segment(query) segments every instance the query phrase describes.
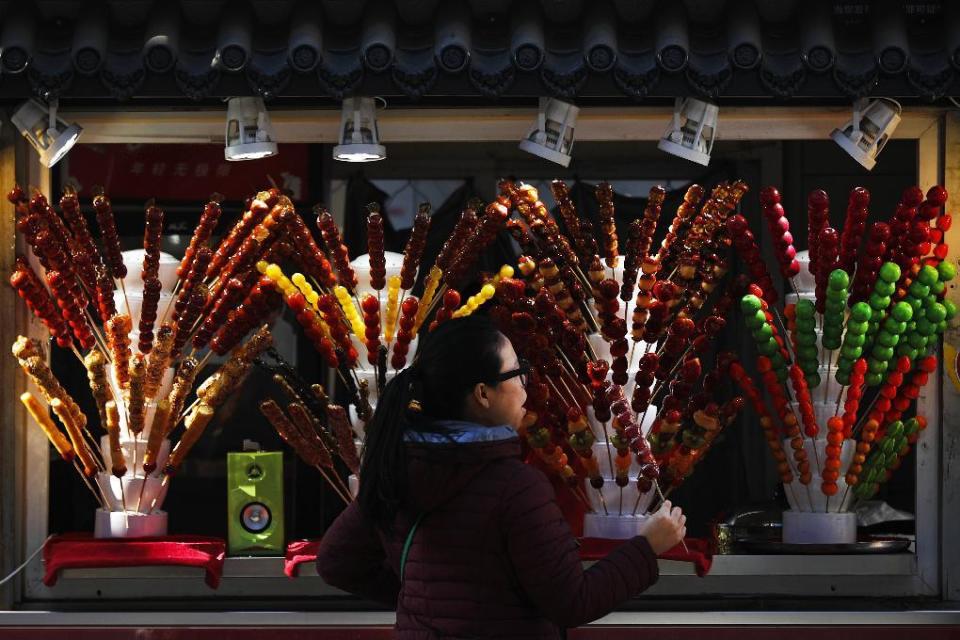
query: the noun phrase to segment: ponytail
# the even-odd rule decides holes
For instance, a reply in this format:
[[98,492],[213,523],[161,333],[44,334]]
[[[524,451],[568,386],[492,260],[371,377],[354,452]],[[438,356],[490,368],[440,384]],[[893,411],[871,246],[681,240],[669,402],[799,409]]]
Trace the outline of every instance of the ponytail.
[[408,431],[434,431],[433,420],[462,420],[465,398],[478,382],[494,383],[502,365],[499,350],[505,338],[488,318],[476,314],[446,322],[430,333],[422,335],[416,358],[411,366],[399,372],[385,387],[377,402],[375,412],[365,429],[366,437],[362,455],[358,501],[360,509],[367,519],[384,531],[390,531],[397,512],[404,506],[407,487],[407,459],[403,434]]
[[361,510],[367,518],[385,530],[389,530],[393,519],[402,504],[402,498],[405,494],[407,464],[403,436],[411,422],[408,412],[412,404],[417,403],[411,379],[413,374],[408,366],[387,383],[377,402],[376,409],[370,421],[365,428],[366,435],[362,455],[358,501]]

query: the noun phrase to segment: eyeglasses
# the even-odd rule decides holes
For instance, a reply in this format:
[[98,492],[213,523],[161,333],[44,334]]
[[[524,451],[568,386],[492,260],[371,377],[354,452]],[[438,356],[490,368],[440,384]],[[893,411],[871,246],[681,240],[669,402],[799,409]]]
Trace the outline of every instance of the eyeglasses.
[[522,387],[526,387],[528,380],[528,376],[530,372],[530,365],[528,361],[522,358],[518,359],[519,364],[519,368],[509,371],[500,373],[500,374],[494,378],[499,383],[519,376]]

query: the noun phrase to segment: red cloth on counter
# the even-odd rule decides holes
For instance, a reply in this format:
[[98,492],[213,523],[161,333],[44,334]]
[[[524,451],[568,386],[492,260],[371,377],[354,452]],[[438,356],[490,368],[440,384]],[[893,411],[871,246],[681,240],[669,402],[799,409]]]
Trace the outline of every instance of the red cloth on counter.
[[316,561],[318,550],[320,544],[320,540],[298,540],[291,543],[287,546],[284,567],[284,572],[288,578],[293,578],[298,577],[299,565],[303,563],[312,563]]
[[[708,541],[695,538],[685,538],[685,542],[689,551],[688,553],[680,544],[658,556],[659,559],[693,563],[698,577],[704,577],[708,573],[712,565],[712,554]],[[581,539],[580,555],[582,560],[597,560],[604,557],[624,541],[618,540],[585,537]]]
[[[681,544],[657,557],[667,560],[693,563],[698,577],[705,577],[712,566],[712,555],[707,540],[692,538],[684,539],[690,553],[686,552]],[[291,578],[297,577],[300,563],[315,562],[320,540],[300,540],[289,544],[286,551],[284,573]],[[581,559],[587,561],[597,560],[603,557],[625,541],[621,540],[594,538],[581,538],[580,555]]]
[[189,535],[120,539],[98,539],[86,532],[55,536],[45,544],[43,552],[45,567],[44,584],[51,587],[55,584],[61,571],[65,569],[173,565],[204,568],[205,572],[205,583],[216,590],[222,577],[226,545],[223,539]]

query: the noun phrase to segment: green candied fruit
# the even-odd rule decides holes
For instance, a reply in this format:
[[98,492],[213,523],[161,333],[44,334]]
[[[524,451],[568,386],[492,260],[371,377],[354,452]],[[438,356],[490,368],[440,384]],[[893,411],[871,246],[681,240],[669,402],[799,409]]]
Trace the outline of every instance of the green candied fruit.
[[817,372],[807,374],[806,372],[804,376],[808,386],[808,388],[812,389],[818,387],[821,382],[821,378],[818,372]]
[[935,302],[927,307],[925,315],[926,319],[932,323],[939,323],[947,318],[947,310],[945,305]]
[[823,330],[822,340],[827,340],[840,342],[840,340],[843,336],[843,327],[828,326]]
[[816,345],[816,333],[798,333],[794,335],[798,345],[807,346]]
[[885,282],[891,283],[895,283],[901,278],[901,269],[896,263],[890,262],[886,262],[881,267],[879,271],[879,279]]
[[955,278],[957,273],[957,266],[951,261],[944,260],[937,265],[938,278],[940,282],[947,282]]
[[949,300],[944,300],[942,303],[946,309],[947,314],[945,319],[948,321],[955,317],[957,312],[957,308],[956,304]]
[[837,364],[838,371],[842,371],[846,373],[851,373],[853,369],[854,360],[840,360]]
[[778,382],[784,383],[788,378],[788,373],[786,367],[781,367],[774,370],[775,377],[777,378]]
[[840,334],[832,335],[825,334],[822,340],[824,348],[828,350],[835,350],[840,348],[842,344]]
[[913,308],[907,303],[901,301],[894,305],[891,311],[891,316],[901,322],[907,322],[911,320],[913,316]]
[[803,360],[798,363],[801,369],[805,375],[809,375],[815,373],[819,370],[819,362],[815,360]]
[[938,282],[931,286],[931,293],[936,296],[941,296],[945,293],[946,285],[943,281],[938,281]]
[[868,372],[874,374],[881,375],[886,372],[889,363],[885,360],[874,359],[872,358],[868,360]]
[[894,451],[895,440],[888,435],[888,437],[885,437],[881,443],[880,449],[886,456],[890,454]]
[[835,380],[841,385],[846,386],[850,384],[850,379],[851,377],[850,372],[846,372],[838,370],[835,374]]
[[846,289],[849,285],[849,276],[845,270],[841,269],[835,269],[828,275],[828,288],[835,290]]
[[879,311],[885,310],[890,304],[891,300],[890,296],[881,296],[876,293],[872,293],[869,298],[869,303],[872,309]]
[[741,300],[741,309],[744,314],[748,316],[762,310],[762,301],[756,296],[752,294],[746,294]]
[[745,326],[752,331],[757,329],[768,323],[763,311],[759,311],[752,315],[747,315],[745,318]]
[[841,356],[846,359],[852,360],[856,360],[861,356],[862,352],[862,348],[848,345],[844,345],[841,349]]
[[939,280],[939,273],[937,269],[930,265],[925,265],[921,268],[916,280],[929,288],[931,286]]
[[797,318],[814,318],[816,311],[814,302],[808,299],[800,299],[796,304],[796,309],[795,309]]
[[881,332],[877,337],[876,343],[884,347],[896,347],[900,340],[900,334],[893,334],[886,332]]
[[846,344],[856,347],[861,347],[865,344],[866,338],[865,334],[866,328],[865,326],[863,332],[855,333],[848,332],[844,339]]
[[915,298],[925,298],[930,292],[930,287],[924,284],[919,281],[914,281],[910,286],[908,290],[910,295]]
[[898,346],[896,354],[898,357],[907,356],[911,361],[915,361],[919,357],[920,353],[920,349],[913,348],[906,344],[903,344]]
[[905,426],[903,422],[898,420],[888,426],[887,431],[887,436],[894,439],[898,438],[904,431]]
[[945,320],[938,323],[937,322],[936,329],[936,333],[941,334],[945,333],[947,329],[947,323]]
[[910,305],[914,312],[914,314],[920,313],[923,308],[925,304],[925,300],[920,298],[909,297],[905,301]]
[[928,336],[933,335],[936,331],[936,325],[932,323],[923,317],[917,319],[917,324],[916,329],[919,334],[923,336]]
[[872,310],[869,304],[865,302],[856,302],[851,308],[850,315],[852,320],[862,323],[868,322],[872,316]]
[[775,353],[779,353],[779,346],[775,340],[771,338],[765,342],[758,342],[757,347],[758,351],[763,355],[770,357]]
[[918,333],[910,333],[907,337],[907,342],[909,346],[916,349],[920,349],[925,347],[927,342],[927,337]]
[[797,318],[796,322],[798,331],[805,332],[813,332],[816,328],[816,320],[812,318]]
[[919,430],[919,421],[914,417],[910,417],[904,424],[904,433],[907,435],[911,435]]
[[773,338],[773,327],[769,324],[766,323],[754,330],[752,334],[756,342],[765,342]]
[[825,310],[827,315],[842,315],[846,308],[846,297],[831,297],[831,293],[827,292],[827,299],[825,302]]
[[798,345],[797,353],[797,357],[802,360],[819,360],[819,351],[815,345]]
[[874,292],[882,296],[892,296],[896,289],[896,282],[888,282],[881,280],[879,280],[875,283]]
[[883,323],[882,327],[886,332],[898,335],[903,333],[906,329],[907,322],[900,322],[889,316]]
[[871,356],[881,361],[888,361],[892,359],[894,354],[894,348],[890,347],[877,345],[871,350]]

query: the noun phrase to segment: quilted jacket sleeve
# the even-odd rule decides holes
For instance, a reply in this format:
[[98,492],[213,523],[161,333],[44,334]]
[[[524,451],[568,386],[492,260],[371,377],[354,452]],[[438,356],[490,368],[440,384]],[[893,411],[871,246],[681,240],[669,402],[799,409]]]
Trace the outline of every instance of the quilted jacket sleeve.
[[395,572],[387,565],[383,546],[375,528],[363,518],[355,500],[341,514],[327,531],[321,541],[317,556],[317,572],[328,584],[368,599],[396,606],[400,584]]
[[527,465],[519,465],[504,499],[502,527],[506,531],[508,552],[523,589],[542,615],[561,627],[575,627],[596,620],[655,583],[659,575],[656,557],[646,539],[639,536],[625,542],[606,557],[584,570],[580,560],[575,539],[556,502],[553,488],[543,473]]

